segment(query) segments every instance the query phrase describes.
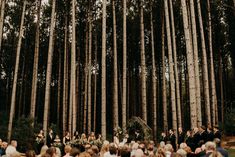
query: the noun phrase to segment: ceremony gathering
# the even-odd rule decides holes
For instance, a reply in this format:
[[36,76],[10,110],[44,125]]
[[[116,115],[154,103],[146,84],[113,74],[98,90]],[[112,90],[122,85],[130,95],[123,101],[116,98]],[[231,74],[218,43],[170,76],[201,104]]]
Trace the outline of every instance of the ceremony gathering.
[[235,157],[235,0],[0,0],[0,157]]

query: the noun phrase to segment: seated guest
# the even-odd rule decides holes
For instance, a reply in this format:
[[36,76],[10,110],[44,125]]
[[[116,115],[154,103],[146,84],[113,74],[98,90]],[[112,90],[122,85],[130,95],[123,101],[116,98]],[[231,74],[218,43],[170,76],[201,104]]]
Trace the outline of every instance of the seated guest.
[[66,145],[64,148],[65,155],[62,157],[70,157],[70,153],[72,149],[70,145]]
[[208,141],[207,143],[206,141],[205,147],[206,155],[202,156],[205,157],[209,157],[215,150],[216,152],[216,144],[214,142]]
[[17,149],[17,141],[15,140],[11,140],[10,145],[8,145],[8,147],[6,149],[6,155],[9,157],[13,154],[17,152],[16,147]]
[[216,145],[216,150],[222,154],[223,156],[224,157],[228,157],[228,153],[227,150],[226,150],[221,147],[221,143],[220,139],[216,138],[215,137],[214,142]]

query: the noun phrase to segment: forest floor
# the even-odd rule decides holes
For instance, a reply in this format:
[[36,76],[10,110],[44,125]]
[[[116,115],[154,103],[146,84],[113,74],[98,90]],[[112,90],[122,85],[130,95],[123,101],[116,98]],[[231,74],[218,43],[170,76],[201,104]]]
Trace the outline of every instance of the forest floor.
[[226,136],[228,137],[224,137],[222,144],[223,147],[228,150],[229,154],[230,157],[235,157],[235,136]]

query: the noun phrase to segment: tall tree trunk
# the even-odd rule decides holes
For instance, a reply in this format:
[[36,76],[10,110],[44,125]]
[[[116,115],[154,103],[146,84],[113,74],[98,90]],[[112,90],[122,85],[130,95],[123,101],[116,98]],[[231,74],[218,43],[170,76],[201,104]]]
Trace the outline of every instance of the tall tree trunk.
[[177,119],[176,110],[175,93],[175,85],[174,68],[174,64],[172,54],[172,48],[171,33],[170,26],[169,13],[168,2],[169,1],[165,0],[164,3],[165,16],[167,37],[168,52],[169,66],[170,84],[170,88],[171,94],[170,93],[171,99],[172,117],[172,125],[174,130],[177,131]]
[[72,132],[75,132],[76,128],[77,111],[76,110],[76,33],[75,16],[75,5],[76,1],[74,0],[72,0],[72,43],[71,50],[72,48],[71,55],[71,78],[70,85],[71,90],[72,100]]
[[68,103],[68,55],[67,50],[68,50],[67,46],[68,42],[67,43],[68,39],[68,18],[66,14],[65,17],[65,27],[64,34],[65,32],[64,41],[64,67],[63,84],[63,110],[62,117],[63,121],[62,119],[63,127],[63,132],[64,134],[67,129],[67,119]]
[[17,48],[16,56],[16,60],[14,72],[13,86],[12,89],[11,103],[10,110],[10,114],[8,126],[8,133],[7,138],[8,142],[10,142],[12,131],[12,126],[15,110],[16,93],[17,81],[19,65],[20,55],[21,46],[23,33],[24,31],[24,21],[26,5],[27,1],[25,0],[23,4],[23,7],[21,19],[20,29],[18,41]]
[[223,69],[222,56],[220,48],[219,51],[219,72],[220,88],[220,97],[221,105],[220,103],[221,107],[221,116],[222,128],[224,128],[224,99],[223,84]]
[[146,92],[146,72],[145,55],[145,48],[144,31],[144,20],[143,5],[143,1],[141,0],[140,3],[140,41],[141,45],[140,49],[141,53],[141,100],[142,112],[142,116],[143,120],[147,123],[147,109]]
[[114,84],[113,91],[113,125],[114,129],[118,127],[119,126],[118,121],[118,77],[117,60],[117,43],[116,26],[116,21],[115,4],[115,0],[112,0],[112,4],[113,18],[113,49],[114,55],[113,53],[114,59],[113,68],[114,72],[114,76],[113,80]]
[[163,112],[163,125],[164,131],[167,131],[168,129],[168,124],[167,107],[167,100],[166,89],[166,85],[165,70],[166,72],[165,65],[165,23],[164,16],[162,16],[162,30],[161,31],[162,35],[162,44],[161,42],[162,46],[162,96]]
[[173,1],[169,0],[170,15],[171,19],[172,36],[173,48],[174,62],[175,78],[176,93],[177,107],[178,122],[178,126],[181,127],[182,127],[182,123],[181,110],[181,104],[180,93],[179,78],[178,69],[177,52],[176,39],[175,35],[175,31],[174,16],[174,12],[172,2]]
[[126,119],[127,119],[126,114],[127,98],[127,94],[126,96],[127,92],[127,47],[126,30],[126,12],[127,8],[126,4],[126,0],[123,0],[123,71],[122,88],[122,127],[124,130],[125,132],[126,128]]
[[[48,121],[48,115],[50,100],[50,88],[51,82],[52,66],[53,50],[54,36],[55,20],[56,22],[55,15],[55,10],[56,0],[53,0],[52,3],[51,21],[50,28],[49,46],[48,51],[48,58],[47,65],[46,80],[45,97],[44,109],[43,124],[43,129],[45,134],[47,133]],[[45,140],[45,145],[46,143],[46,139]],[[46,136],[44,137],[46,138]]]
[[58,75],[58,89],[57,93],[58,91],[57,96],[57,126],[60,127],[60,113],[61,99],[61,52],[59,51],[58,50],[59,54],[59,60]]
[[192,44],[192,40],[190,37],[189,23],[188,14],[187,8],[185,0],[181,0],[182,11],[183,15],[183,21],[185,38],[186,46],[186,51],[187,63],[189,82],[189,90],[190,108],[191,124],[191,128],[193,128],[197,126],[197,115],[196,100],[196,96],[195,79],[194,61],[194,60]]
[[4,16],[5,10],[5,6],[6,0],[2,0],[1,3],[0,7],[1,5],[0,10],[1,8],[0,18],[0,50],[1,52],[2,44],[3,30]]
[[89,4],[89,18],[88,16],[89,20],[88,18],[89,26],[89,39],[88,54],[88,123],[87,127],[88,129],[88,133],[92,132],[91,131],[91,59],[92,55],[91,57],[92,53],[91,55],[92,47],[92,16],[90,6],[92,4]]
[[93,95],[94,99],[94,117],[93,126],[93,130],[96,134],[96,119],[97,111],[96,113],[97,108],[96,110],[97,106],[97,68],[96,70],[97,64],[97,54],[98,50],[97,39],[97,29],[95,32],[95,44],[94,42],[95,46],[95,52],[94,50],[95,54],[95,58],[94,63],[95,61],[95,66],[94,81],[94,97]]
[[151,43],[152,59],[152,89],[153,97],[152,101],[153,109],[153,129],[154,141],[158,140],[157,139],[157,80],[156,71],[155,54],[155,50],[154,33],[153,20],[152,5],[151,7],[150,18],[151,34]]
[[204,29],[203,24],[201,12],[201,7],[200,0],[197,0],[198,15],[199,21],[200,33],[201,37],[202,55],[202,61],[203,79],[203,85],[205,105],[206,116],[206,120],[208,125],[211,126],[211,121],[210,104],[209,87],[208,70],[207,55],[205,43]]
[[[34,57],[33,74],[32,84],[31,97],[31,101],[30,114],[31,118],[35,118],[36,99],[37,97],[37,82],[38,68],[39,52],[40,36],[40,16],[41,4],[41,0],[37,0],[37,15],[36,32],[35,42]],[[34,127],[34,122],[33,125]]]
[[102,7],[102,62],[101,64],[102,68],[101,85],[101,105],[102,103],[101,110],[101,133],[104,139],[106,139],[106,0],[103,0]]
[[[22,67],[23,65],[22,69],[21,76],[20,76],[22,80],[21,84],[20,85],[20,91],[18,93],[19,100],[17,101],[19,101],[18,104],[18,118],[20,118],[20,117],[23,112],[23,97],[24,93],[23,90],[24,84],[25,70],[25,55],[23,58],[22,65],[23,63]],[[26,47],[26,41],[25,43],[25,49]]]
[[215,108],[217,105],[217,100],[216,91],[215,82],[214,69],[213,56],[212,39],[212,32],[211,17],[210,0],[207,0],[208,14],[208,33],[209,43],[210,59],[210,72],[211,76],[210,74],[211,90],[211,98],[212,110],[211,108],[212,112],[212,122],[213,126],[219,123],[216,122],[216,117]]
[[89,26],[87,22],[86,31],[86,37],[85,42],[86,40],[85,47],[85,75],[84,80],[85,78],[84,82],[85,80],[84,87],[84,114],[83,118],[84,116],[84,121],[83,125],[84,133],[86,133],[87,129],[86,131],[87,123],[87,99],[88,91],[87,93],[88,88],[87,83],[88,85],[88,51],[89,47],[88,49],[89,45],[89,30],[88,32]]
[[196,22],[195,15],[194,0],[190,0],[190,4],[191,18],[192,25],[193,47],[194,56],[195,72],[195,79],[196,91],[197,115],[197,125],[200,126],[202,125],[201,107],[201,103],[200,80],[199,68],[198,59],[198,48],[197,35]]

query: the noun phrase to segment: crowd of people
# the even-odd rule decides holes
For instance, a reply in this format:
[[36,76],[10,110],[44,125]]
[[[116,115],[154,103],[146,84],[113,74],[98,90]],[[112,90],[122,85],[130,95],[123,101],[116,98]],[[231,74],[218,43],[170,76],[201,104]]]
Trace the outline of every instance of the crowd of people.
[[[40,131],[36,138],[36,141],[40,147],[41,152],[35,153],[35,150],[29,150],[24,154],[17,152],[17,141],[13,139],[9,145],[5,142],[0,141],[0,155],[3,157],[19,157],[23,155],[27,157],[87,157],[156,157],[227,157],[229,156],[227,151],[221,147],[221,134],[217,126],[212,129],[201,126],[185,133],[182,128],[178,128],[178,135],[175,134],[174,130],[170,129],[167,133],[162,131],[161,136],[157,145],[154,141],[148,140],[140,140],[137,135],[135,140],[129,141],[127,133],[121,140],[118,135],[114,135],[112,143],[106,140],[102,140],[101,134],[96,137],[93,131],[87,138],[85,133],[80,135],[77,131],[71,136],[67,131],[61,141],[59,136],[54,134],[51,128],[46,136],[46,143],[44,146],[44,136],[43,131]],[[99,144],[96,142],[99,141]]]

